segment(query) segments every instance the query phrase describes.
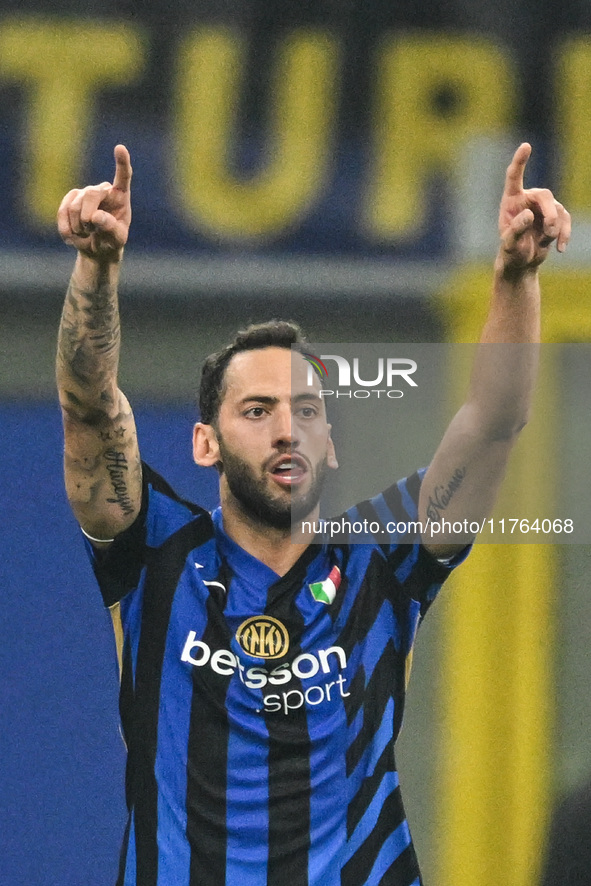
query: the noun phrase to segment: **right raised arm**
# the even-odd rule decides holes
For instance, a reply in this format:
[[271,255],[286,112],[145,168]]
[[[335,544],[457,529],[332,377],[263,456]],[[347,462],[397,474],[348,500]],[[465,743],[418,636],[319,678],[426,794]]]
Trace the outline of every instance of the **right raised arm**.
[[66,296],[59,332],[56,374],[65,435],[64,459],[66,491],[74,513],[84,531],[95,540],[109,541],[131,524],[139,511],[141,500],[141,466],[134,419],[130,405],[117,384],[120,338],[117,288],[121,261],[131,219],[130,185],[132,173],[129,154],[123,145],[115,147],[115,181],[68,192],[58,210],[58,229],[65,242],[78,248],[78,255]]

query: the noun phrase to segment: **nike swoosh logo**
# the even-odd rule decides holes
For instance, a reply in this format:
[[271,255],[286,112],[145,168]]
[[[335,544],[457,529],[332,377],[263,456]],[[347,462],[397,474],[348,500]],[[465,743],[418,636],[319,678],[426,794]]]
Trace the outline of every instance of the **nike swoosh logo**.
[[203,583],[207,586],[213,586],[221,588],[224,592],[228,592],[225,586],[221,583],[217,581],[205,581],[204,579]]

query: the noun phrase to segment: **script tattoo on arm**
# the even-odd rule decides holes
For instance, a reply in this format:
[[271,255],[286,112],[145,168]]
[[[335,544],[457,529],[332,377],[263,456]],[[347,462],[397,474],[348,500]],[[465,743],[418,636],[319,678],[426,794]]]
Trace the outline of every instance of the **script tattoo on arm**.
[[427,516],[432,521],[438,521],[443,511],[445,511],[453,497],[460,487],[466,475],[466,467],[458,467],[454,472],[446,485],[442,485],[436,486],[429,498],[427,506]]
[[129,494],[127,478],[127,474],[129,466],[125,453],[114,449],[109,449],[104,452],[104,457],[114,494],[115,498],[107,498],[107,502],[118,504],[122,511],[126,515],[133,515],[135,511]]
[[57,378],[64,420],[65,442],[65,479],[69,499],[79,523],[96,538],[112,538],[132,523],[141,502],[141,464],[133,414],[126,397],[119,388],[117,379],[120,343],[120,328],[117,293],[117,277],[112,268],[87,264],[76,268],[67,292],[59,333],[57,365]]

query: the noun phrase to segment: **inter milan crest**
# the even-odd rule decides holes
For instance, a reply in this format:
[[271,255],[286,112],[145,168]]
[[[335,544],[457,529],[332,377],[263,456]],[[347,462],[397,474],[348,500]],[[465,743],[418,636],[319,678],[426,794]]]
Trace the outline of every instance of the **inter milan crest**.
[[284,656],[289,648],[289,636],[286,628],[278,619],[264,615],[249,618],[240,625],[236,633],[236,639],[242,649],[249,655],[256,658],[276,659]]

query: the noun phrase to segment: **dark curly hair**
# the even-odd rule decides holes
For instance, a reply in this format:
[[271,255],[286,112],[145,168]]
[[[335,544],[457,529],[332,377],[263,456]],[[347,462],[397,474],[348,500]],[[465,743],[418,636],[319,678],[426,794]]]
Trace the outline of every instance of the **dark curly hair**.
[[228,365],[234,356],[243,351],[263,349],[269,347],[277,347],[289,350],[295,345],[304,347],[305,341],[302,331],[298,325],[290,321],[272,320],[264,323],[253,324],[238,332],[231,343],[219,351],[210,355],[206,360],[202,369],[199,397],[199,408],[201,421],[207,424],[216,424],[221,404],[225,391],[225,373]]

